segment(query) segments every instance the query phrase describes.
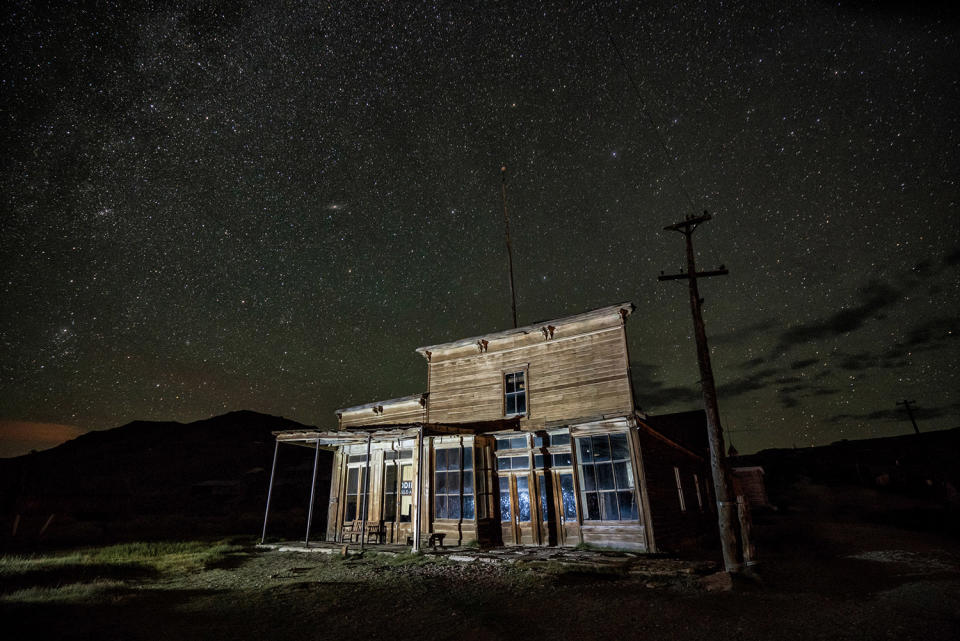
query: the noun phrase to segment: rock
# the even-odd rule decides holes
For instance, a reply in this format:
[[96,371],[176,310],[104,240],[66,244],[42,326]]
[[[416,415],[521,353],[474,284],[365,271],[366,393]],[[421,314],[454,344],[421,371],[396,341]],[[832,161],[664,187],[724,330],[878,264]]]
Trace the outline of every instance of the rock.
[[731,591],[733,587],[732,575],[727,572],[721,571],[702,577],[699,581],[700,586],[708,592]]

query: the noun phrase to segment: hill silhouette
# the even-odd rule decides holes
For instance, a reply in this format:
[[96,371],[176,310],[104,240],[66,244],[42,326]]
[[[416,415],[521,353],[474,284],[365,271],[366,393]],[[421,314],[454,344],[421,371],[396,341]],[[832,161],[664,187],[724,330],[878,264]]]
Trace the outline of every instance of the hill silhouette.
[[[154,539],[260,533],[274,445],[271,431],[306,427],[292,420],[247,411],[238,411],[191,423],[137,421],[109,430],[89,432],[52,449],[0,461],[0,541],[5,547],[108,542],[138,539]],[[285,445],[279,452],[270,527],[273,534],[288,536],[303,536],[314,451]],[[323,529],[332,455],[321,450],[315,518],[315,533]]]

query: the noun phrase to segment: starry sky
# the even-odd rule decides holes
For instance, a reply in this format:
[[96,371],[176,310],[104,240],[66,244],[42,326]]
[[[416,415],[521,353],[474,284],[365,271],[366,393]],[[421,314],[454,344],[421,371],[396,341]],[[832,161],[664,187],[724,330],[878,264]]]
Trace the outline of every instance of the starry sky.
[[699,268],[726,265],[731,274],[700,283],[726,434],[741,452],[912,432],[896,400],[913,399],[921,431],[956,427],[960,410],[958,363],[960,56],[957,15],[934,4],[849,3],[405,2],[68,2],[6,2],[2,15],[0,222],[0,442],[34,424],[37,436],[113,427],[135,419],[190,421],[241,408],[279,414],[311,425],[332,426],[336,408],[425,391],[426,366],[414,348],[511,327],[501,200],[501,166],[505,166],[521,325],[629,300],[638,305],[627,329],[638,404],[652,414],[700,407],[696,355],[685,283],[656,280],[683,267],[683,237],[662,227],[707,209],[715,217],[694,234]]

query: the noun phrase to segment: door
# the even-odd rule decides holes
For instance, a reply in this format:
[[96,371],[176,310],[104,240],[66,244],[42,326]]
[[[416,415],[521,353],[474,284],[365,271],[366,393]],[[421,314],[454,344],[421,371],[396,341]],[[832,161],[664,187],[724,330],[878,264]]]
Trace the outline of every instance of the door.
[[500,510],[503,545],[523,545],[536,543],[531,498],[530,479],[528,473],[518,474],[505,474],[501,472],[499,477],[500,499]]
[[537,472],[538,488],[538,512],[540,541],[540,545],[576,546],[579,542],[579,528],[572,470],[546,470]]

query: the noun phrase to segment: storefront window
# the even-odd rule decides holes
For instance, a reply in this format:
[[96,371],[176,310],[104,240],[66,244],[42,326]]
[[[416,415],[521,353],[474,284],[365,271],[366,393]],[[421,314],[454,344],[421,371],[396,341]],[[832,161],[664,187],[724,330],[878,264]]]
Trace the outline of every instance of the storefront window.
[[439,519],[475,519],[473,463],[473,447],[436,449],[436,458],[434,484],[435,517]]
[[639,519],[635,491],[635,486],[626,433],[576,438],[581,483],[583,520],[601,520],[605,521],[634,520]]

